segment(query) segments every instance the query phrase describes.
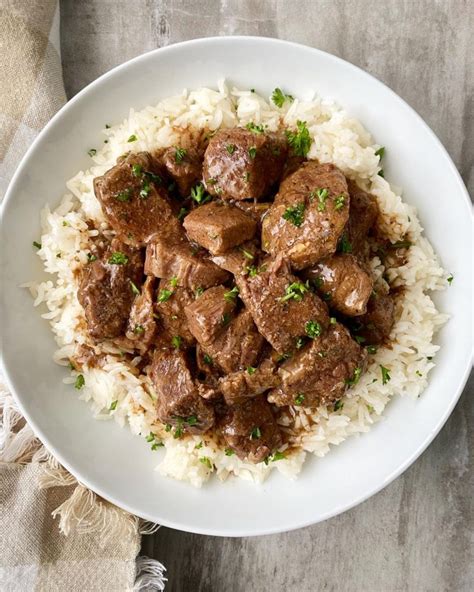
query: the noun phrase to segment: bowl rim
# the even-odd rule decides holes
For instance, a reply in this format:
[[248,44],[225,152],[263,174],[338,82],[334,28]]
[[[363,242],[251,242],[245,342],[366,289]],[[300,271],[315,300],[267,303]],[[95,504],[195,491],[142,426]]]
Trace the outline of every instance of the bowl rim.
[[[271,37],[249,36],[218,36],[206,37],[179,42],[143,53],[112,68],[88,84],[66,103],[61,108],[38,134],[22,158],[9,184],[0,209],[0,220],[3,227],[6,206],[13,198],[17,184],[23,173],[33,152],[51,127],[85,95],[97,86],[101,85],[117,72],[127,68],[158,53],[162,55],[179,51],[184,47],[190,47],[208,44],[224,44],[245,43],[254,41],[271,45],[277,44],[285,46],[289,49],[296,48],[311,52],[315,55],[323,55],[326,59],[341,64],[360,75],[383,86],[402,107],[410,112],[415,117],[437,146],[454,176],[459,187],[459,193],[467,210],[468,215],[472,216],[472,206],[467,189],[458,170],[446,149],[435,133],[418,113],[411,106],[386,84],[356,65],[325,51],[303,44]],[[267,528],[258,532],[243,531],[234,533],[215,529],[185,528],[172,520],[160,519],[161,525],[183,531],[212,536],[228,536],[232,537],[257,536],[287,532],[321,522],[340,514],[362,503],[386,487],[406,470],[426,449],[438,434],[450,416],[462,393],[469,377],[474,359],[474,351],[472,347],[463,373],[459,378],[451,399],[442,416],[424,441],[390,475],[377,486],[343,506],[335,508],[316,519],[301,520],[290,527]],[[76,471],[50,441],[49,437],[38,428],[33,416],[26,411],[22,403],[22,398],[16,391],[13,380],[3,359],[4,341],[0,345],[0,364],[6,384],[13,396],[21,412],[37,436],[51,454],[81,483],[106,500],[134,515],[155,522],[157,518],[114,498],[112,494],[105,492]]]

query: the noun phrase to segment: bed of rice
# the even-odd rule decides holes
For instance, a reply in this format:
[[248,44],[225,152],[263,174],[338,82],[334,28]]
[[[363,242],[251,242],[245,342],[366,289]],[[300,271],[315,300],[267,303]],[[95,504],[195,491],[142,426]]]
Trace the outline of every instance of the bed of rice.
[[[78,391],[72,387],[78,373],[73,370],[64,381],[71,384],[71,392],[91,404],[96,420],[116,420],[122,427],[127,423],[134,434],[141,434],[156,451],[161,461],[157,468],[162,474],[200,486],[213,474],[223,481],[231,474],[261,483],[274,468],[293,479],[300,470],[307,453],[323,456],[349,436],[367,431],[381,416],[391,397],[396,394],[418,397],[426,386],[438,346],[432,343],[434,334],[447,321],[447,315],[438,312],[428,292],[445,288],[446,277],[429,242],[424,236],[414,208],[402,201],[400,193],[378,174],[381,167],[376,151],[379,147],[361,124],[333,102],[313,96],[277,107],[270,101],[252,91],[230,90],[222,80],[215,90],[204,88],[168,98],[139,112],[132,109],[124,122],[103,129],[102,147],[92,158],[90,168],[75,175],[67,184],[68,192],[54,210],[45,206],[41,218],[42,230],[40,255],[46,272],[53,275],[51,280],[25,284],[32,292],[35,306],[46,305],[48,311],[42,316],[49,321],[59,347],[54,356],[55,362],[67,366],[79,345],[88,342],[82,308],[77,301],[78,271],[87,261],[90,239],[100,231],[110,232],[93,191],[93,179],[114,165],[118,156],[130,150],[139,151],[174,145],[178,142],[177,127],[216,128],[244,125],[251,121],[265,124],[270,131],[282,127],[295,127],[297,120],[305,120],[313,141],[308,157],[333,163],[376,197],[383,216],[383,231],[394,242],[408,235],[412,244],[405,265],[385,269],[376,256],[371,262],[379,284],[404,285],[405,289],[397,301],[391,348],[379,348],[357,386],[348,391],[339,410],[322,406],[315,413],[298,407],[281,414],[279,422],[288,433],[291,451],[283,460],[255,465],[226,454],[209,435],[177,439],[156,422],[155,409],[156,396],[148,378],[134,370],[141,358],[126,362],[117,347],[109,343],[103,344],[99,350],[108,354],[103,368],[82,368],[85,385]],[[382,385],[381,364],[389,370],[391,380]],[[97,230],[90,230],[86,220],[92,220]],[[134,134],[137,141],[127,141]]]

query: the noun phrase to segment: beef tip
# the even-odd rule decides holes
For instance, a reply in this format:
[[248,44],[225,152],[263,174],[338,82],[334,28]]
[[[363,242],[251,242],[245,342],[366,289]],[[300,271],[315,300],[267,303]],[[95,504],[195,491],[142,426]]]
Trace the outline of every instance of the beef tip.
[[178,188],[180,195],[184,198],[189,197],[192,186],[201,180],[202,174],[202,170],[203,152],[193,147],[183,148],[175,146],[166,149],[160,157],[169,175],[175,182]]
[[86,265],[83,270],[82,277],[78,293],[78,299],[84,310],[89,334],[96,340],[111,339],[124,335],[135,295],[133,286],[140,286],[143,275],[143,259],[140,251],[121,242],[117,239],[113,239],[111,243],[100,258]]
[[245,273],[258,261],[260,254],[258,247],[255,241],[247,241],[241,245],[230,250],[223,254],[211,257],[212,261],[217,265],[235,275]]
[[349,219],[346,232],[347,239],[352,253],[358,257],[363,257],[367,254],[368,248],[366,239],[369,231],[374,225],[378,215],[378,206],[376,198],[358,187],[356,183],[352,181],[348,181],[348,187],[350,195],[350,202]]
[[189,347],[195,345],[195,339],[190,331],[185,313],[185,308],[194,302],[194,295],[191,290],[177,286],[174,278],[170,280],[161,279],[159,286],[156,308],[160,323],[166,334],[172,338],[176,336],[180,337],[184,347]]
[[215,363],[226,373],[234,372],[252,366],[256,365],[264,344],[264,339],[258,332],[252,319],[252,317],[248,311],[243,310],[226,325],[213,342],[202,345],[203,351],[212,358]]
[[197,376],[199,380],[198,389],[200,396],[207,400],[216,401],[222,399],[222,397],[219,386],[220,371],[217,365],[211,357],[203,352],[201,346],[197,345],[196,348],[196,356]]
[[[126,336],[133,344],[136,347],[143,352],[147,351],[155,339],[157,331],[156,320],[154,316],[154,290],[155,278],[148,277],[142,287],[140,293],[136,295],[132,305],[127,327]],[[137,287],[134,283],[133,291],[136,292]]]
[[143,246],[157,236],[173,235],[179,232],[179,223],[173,212],[166,189],[162,186],[163,178],[156,172],[158,168],[150,154],[142,152],[135,154],[131,154],[122,159],[102,176],[94,179],[94,186],[95,194],[101,205],[107,220],[122,241],[135,246]]
[[357,317],[351,325],[352,332],[363,340],[364,345],[375,345],[384,343],[388,340],[394,323],[395,306],[392,296],[381,294],[373,294],[368,302],[367,311],[364,315]]
[[226,282],[230,277],[229,273],[220,268],[202,253],[195,249],[186,241],[173,242],[163,238],[159,238],[147,246],[145,264],[145,274],[161,278],[176,278],[180,286],[188,288],[194,291],[200,288],[206,288]]
[[157,411],[158,418],[161,422],[175,426],[177,430],[193,433],[201,433],[206,431],[214,425],[214,410],[199,396],[197,386],[192,377],[187,358],[184,351],[161,344],[154,352],[150,368],[150,378],[158,396]]
[[214,255],[220,254],[252,238],[256,232],[257,225],[253,218],[234,206],[216,202],[212,202],[195,209],[185,217],[183,224],[190,239],[208,250]]
[[190,331],[201,345],[205,346],[213,342],[221,331],[222,332],[232,319],[236,304],[236,293],[223,286],[217,286],[208,289],[192,303],[185,308],[185,313]]
[[242,201],[244,200],[235,202],[235,205],[253,218],[258,225],[261,231],[261,226],[263,219],[269,210],[272,204],[268,202]]
[[271,391],[268,395],[268,400],[278,406],[299,405],[315,409],[321,405],[333,403],[342,397],[349,385],[356,384],[365,368],[366,351],[357,344],[351,337],[349,331],[342,325],[337,323],[330,325],[321,337],[314,339],[292,357],[281,365],[279,372],[281,379],[281,386]]
[[258,199],[266,194],[279,179],[283,168],[288,150],[286,139],[282,134],[270,133],[255,133],[242,128],[220,130],[210,141],[204,156],[203,177],[207,191],[211,194],[226,200]]
[[335,252],[337,244],[349,217],[349,197],[346,180],[342,172],[331,164],[319,164],[313,160],[305,163],[281,183],[279,191],[272,206],[262,222],[262,249],[273,255],[284,253],[291,262],[292,267],[299,270],[312,265]]
[[221,432],[228,446],[234,450],[240,459],[256,463],[261,462],[281,446],[282,442],[282,437],[271,408],[263,396],[260,396],[229,408],[220,426]]
[[241,298],[250,312],[259,331],[278,353],[282,354],[292,352],[298,344],[298,339],[306,335],[306,327],[309,322],[317,323],[321,329],[325,329],[329,322],[327,308],[320,298],[309,289],[308,285],[303,283],[290,272],[288,262],[279,255],[276,259],[269,261],[245,276],[236,276],[236,282],[239,288]]
[[274,362],[270,359],[266,359],[257,367],[248,367],[247,369],[232,373],[225,376],[220,379],[219,384],[220,389],[228,405],[233,405],[241,403],[250,398],[257,396],[266,391],[279,385],[281,380],[277,372],[277,368]]
[[338,254],[325,259],[312,268],[305,270],[304,277],[310,280],[331,308],[347,316],[355,316],[364,314],[367,308],[367,304],[373,289],[373,280],[369,272],[363,268],[355,257],[349,254]]

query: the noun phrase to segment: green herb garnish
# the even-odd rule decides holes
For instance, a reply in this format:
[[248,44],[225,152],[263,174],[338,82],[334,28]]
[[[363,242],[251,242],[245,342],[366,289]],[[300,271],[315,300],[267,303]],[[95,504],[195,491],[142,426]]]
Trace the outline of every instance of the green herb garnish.
[[345,196],[342,194],[335,198],[334,203],[335,210],[338,210],[343,208],[345,204]]
[[254,427],[250,434],[250,439],[252,440],[259,439],[261,436],[261,429],[258,427]]
[[344,405],[345,404],[341,401],[343,400],[338,400],[334,405],[334,411],[338,411],[343,409]]
[[213,364],[213,360],[212,357],[207,354],[204,354],[203,359],[204,363],[208,365],[212,365]]
[[382,384],[385,385],[389,380],[390,382],[391,377],[388,369],[381,365],[380,366],[382,377]]
[[230,322],[231,318],[230,314],[226,312],[222,315],[221,319],[221,323],[224,327],[225,326]]
[[306,122],[302,121],[297,121],[297,130],[296,132],[288,130],[286,132],[288,142],[292,149],[294,155],[299,156],[305,157],[309,151],[311,144],[311,140],[308,129],[306,126]]
[[171,343],[176,349],[178,349],[181,347],[182,339],[179,335],[174,335],[171,341]]
[[173,293],[171,290],[163,289],[161,290],[160,291],[157,300],[158,303],[166,302],[171,297]]
[[374,345],[370,345],[366,347],[366,349],[369,354],[375,354],[377,351],[377,347]]
[[297,393],[297,395],[294,400],[295,405],[302,405],[305,399],[305,397],[304,393]]
[[236,298],[239,293],[239,290],[237,286],[235,286],[229,291],[224,293],[224,297],[225,301],[229,302],[233,302]]
[[114,411],[117,408],[118,400],[113,401],[110,405],[109,408],[110,411]]
[[449,275],[446,281],[449,283],[447,284],[451,285],[452,283],[454,278],[453,274],[450,274],[450,277]]
[[375,151],[375,155],[380,157],[378,158],[382,159],[384,157],[385,151],[385,147],[380,147],[379,149]]
[[201,463],[208,467],[211,471],[213,467],[213,466],[210,459],[207,457],[200,457],[199,459]]
[[250,260],[252,260],[254,259],[254,255],[248,251],[241,247],[241,249],[240,249],[245,257]]
[[93,148],[89,150],[88,151],[88,155],[91,157],[95,156],[97,152],[97,150]]
[[143,170],[142,166],[139,164],[133,164],[132,167],[132,172],[133,176],[137,177],[141,177]]
[[74,387],[78,390],[82,389],[85,384],[85,380],[83,375],[81,374],[79,374],[76,379],[75,384],[74,382]]
[[246,370],[249,375],[253,375],[256,371],[256,368],[252,366],[248,366]]
[[281,302],[285,302],[291,299],[293,299],[300,302],[303,298],[305,293],[309,291],[308,282],[304,284],[300,282],[294,282],[287,286],[285,291],[285,295],[278,299]]
[[186,208],[182,207],[179,212],[177,217],[180,222],[186,215],[187,215],[188,211]]
[[175,150],[175,162],[178,164],[182,163],[183,160],[187,153],[187,150],[182,148],[178,148],[178,146]]
[[330,324],[331,324],[335,325],[337,323],[337,319],[334,317],[330,317]]
[[115,199],[116,199],[121,202],[127,202],[131,200],[132,194],[132,189],[130,188],[124,189],[126,190],[121,191],[115,195]]
[[236,147],[235,144],[228,144],[226,147],[227,152],[231,155],[235,152]]
[[277,87],[278,88],[275,88],[272,94],[271,99],[276,106],[280,108],[282,107],[285,102],[285,101],[289,101],[290,103],[294,101],[294,97],[291,95],[283,93],[281,89]]
[[109,257],[108,262],[110,264],[123,265],[127,264],[129,260],[127,256],[124,253],[120,252],[115,252]]
[[316,321],[311,320],[306,323],[305,328],[306,333],[309,337],[313,339],[320,336],[322,333],[322,328],[320,324]]
[[137,324],[134,329],[134,333],[137,334],[143,334],[145,330],[143,326],[139,324]]
[[235,451],[231,448],[226,448],[225,451],[225,455],[227,456],[231,456],[235,454]]
[[204,186],[200,183],[191,189],[191,197],[197,204],[201,205],[211,200],[211,196],[206,192]]
[[40,242],[34,241],[32,242],[34,243],[32,243],[35,248],[40,249],[42,248],[42,244]]
[[327,188],[321,188],[317,190],[310,193],[310,200],[314,199],[316,196],[318,200],[318,211],[325,211],[326,207],[326,200],[327,200],[329,196],[329,192]]
[[248,152],[249,156],[251,159],[255,159],[257,152],[257,148],[254,146],[250,148],[249,147]]
[[256,134],[260,134],[264,133],[265,129],[265,128],[264,124],[258,125],[252,122],[248,122],[246,126],[247,130],[248,130]]
[[133,135],[130,135],[127,141],[128,142],[132,142],[137,141],[137,136],[135,134],[131,134]]
[[347,237],[346,233],[343,233],[343,234],[340,240],[339,249],[342,253],[351,253],[352,251],[352,246]]
[[301,226],[304,220],[305,204],[304,202],[301,202],[295,206],[289,206],[282,215],[282,218],[290,222],[297,227]]
[[140,293],[140,291],[136,285],[132,280],[129,280],[131,289],[132,291],[135,295],[139,295]]
[[362,368],[358,367],[356,367],[353,372],[353,374],[350,378],[345,380],[345,384],[352,386],[358,383],[359,380],[362,373]]
[[204,292],[204,288],[202,287],[197,287],[195,293],[196,298],[200,297],[203,293]]

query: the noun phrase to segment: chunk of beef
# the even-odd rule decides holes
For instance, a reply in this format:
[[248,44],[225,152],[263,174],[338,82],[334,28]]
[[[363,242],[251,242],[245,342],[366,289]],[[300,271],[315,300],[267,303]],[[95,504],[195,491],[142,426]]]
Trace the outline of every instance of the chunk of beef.
[[177,278],[179,285],[190,289],[194,291],[199,288],[206,288],[226,282],[231,277],[228,273],[220,268],[201,252],[196,251],[189,243],[183,241],[174,242],[159,238],[147,246],[145,264],[145,274],[161,278]]
[[315,409],[321,405],[335,402],[342,397],[350,384],[356,384],[365,368],[366,352],[351,337],[349,332],[342,324],[331,324],[320,338],[315,338],[280,367],[281,386],[271,391],[268,396],[269,401],[279,406],[298,405]]
[[117,239],[113,239],[111,243],[100,258],[84,267],[77,298],[84,309],[89,334],[96,340],[111,339],[124,335],[134,298],[133,286],[140,286],[143,275],[143,259],[140,251],[121,242]]
[[350,204],[349,219],[346,232],[351,251],[356,257],[364,257],[367,253],[367,236],[369,231],[374,225],[378,215],[378,206],[376,198],[363,190],[353,181],[348,181],[348,187],[350,195]]
[[250,312],[259,331],[279,354],[292,352],[296,347],[298,338],[306,335],[306,324],[311,321],[319,323],[322,329],[326,328],[330,320],[325,303],[304,284],[290,272],[288,262],[279,255],[277,258],[264,263],[254,275],[236,276],[236,282],[239,288],[241,298]]
[[325,259],[313,267],[305,270],[304,277],[311,280],[331,308],[347,316],[355,316],[364,314],[367,308],[367,304],[373,289],[373,280],[369,272],[363,268],[355,257],[349,254],[338,254]]
[[223,254],[211,257],[212,261],[221,268],[230,272],[234,275],[245,273],[258,262],[260,256],[260,252],[255,241],[248,241],[239,246],[234,248]]
[[95,194],[101,205],[107,220],[123,242],[133,245],[143,246],[157,236],[172,236],[180,232],[179,223],[173,212],[166,189],[162,185],[162,178],[157,172],[157,166],[151,156],[145,152],[131,154],[122,159],[102,176],[94,178],[94,186]]
[[266,391],[279,385],[281,380],[277,372],[277,368],[274,362],[270,359],[266,359],[257,367],[250,367],[246,369],[226,375],[220,379],[219,384],[220,389],[228,405],[233,405],[241,403],[250,398],[257,396]]
[[261,226],[263,219],[269,210],[272,204],[270,202],[266,202],[246,201],[243,200],[235,202],[236,207],[240,208],[242,210],[252,217],[258,225],[258,227],[261,231]]
[[[135,296],[131,309],[127,327],[126,336],[140,351],[144,352],[148,350],[151,344],[155,341],[157,330],[156,320],[154,316],[154,290],[155,278],[149,276],[143,285],[139,294]],[[133,290],[135,293],[136,284]]]
[[217,365],[211,357],[204,353],[200,345],[196,345],[196,357],[197,375],[199,382],[197,383],[200,396],[207,400],[216,401],[222,399],[222,397],[219,386],[220,371]]
[[229,200],[258,199],[266,194],[279,179],[284,165],[288,149],[286,139],[283,135],[274,133],[255,133],[242,128],[235,128],[218,131],[210,141],[204,156],[203,177],[207,189],[210,194]]
[[387,341],[390,335],[394,322],[395,307],[392,296],[381,294],[375,294],[368,300],[367,313],[354,319],[354,323],[351,327],[354,334],[363,339],[364,345],[374,345],[381,344]]
[[154,387],[158,395],[157,410],[158,419],[163,423],[170,424],[181,430],[193,433],[201,433],[206,431],[214,425],[214,410],[199,396],[197,387],[192,377],[186,355],[183,351],[161,344],[154,352],[150,368],[150,376]]
[[182,148],[174,146],[164,150],[161,159],[168,173],[177,184],[180,195],[184,198],[189,197],[192,186],[201,180],[202,172],[203,152],[194,147]]
[[216,202],[212,202],[195,209],[185,217],[183,224],[189,238],[208,250],[214,255],[221,254],[253,237],[256,232],[257,225],[253,218],[234,206]]
[[271,408],[264,396],[260,396],[229,408],[220,426],[221,432],[228,446],[234,450],[239,458],[256,463],[261,462],[282,445],[282,437]]
[[236,306],[236,295],[227,288],[223,286],[217,286],[208,289],[192,303],[185,308],[185,314],[190,331],[201,345],[205,346],[213,342],[216,338],[225,328],[231,320]]
[[272,206],[262,222],[262,248],[273,255],[283,253],[290,259],[292,267],[299,270],[312,265],[335,252],[337,244],[349,217],[349,197],[346,180],[342,172],[331,164],[319,164],[313,160],[305,163],[281,183],[279,191]]
[[184,347],[189,347],[195,345],[195,339],[190,331],[185,313],[185,308],[194,302],[194,295],[191,290],[175,285],[175,281],[162,279],[159,285],[156,308],[160,323],[167,335],[171,338],[177,336],[181,338]]
[[215,340],[202,346],[203,351],[212,358],[215,363],[226,373],[234,372],[248,367],[256,365],[264,344],[264,339],[258,332],[252,319],[252,317],[248,311],[244,310],[229,322],[217,336]]

